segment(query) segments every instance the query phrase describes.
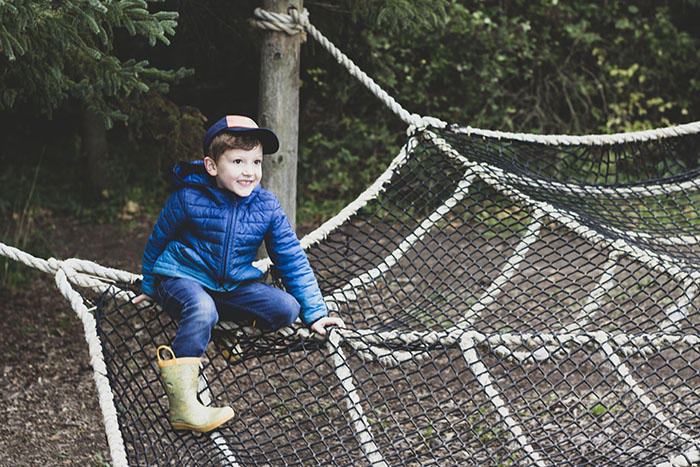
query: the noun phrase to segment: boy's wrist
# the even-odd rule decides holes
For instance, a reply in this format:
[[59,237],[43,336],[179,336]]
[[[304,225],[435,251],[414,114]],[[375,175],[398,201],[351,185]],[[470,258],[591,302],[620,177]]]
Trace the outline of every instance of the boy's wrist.
[[323,318],[328,316],[328,310],[324,308],[318,307],[318,308],[310,312],[304,313],[302,310],[301,318],[304,324],[309,327],[317,321]]
[[326,316],[321,316],[317,318],[316,318],[311,321],[307,322],[306,325],[309,328],[311,328],[314,324]]

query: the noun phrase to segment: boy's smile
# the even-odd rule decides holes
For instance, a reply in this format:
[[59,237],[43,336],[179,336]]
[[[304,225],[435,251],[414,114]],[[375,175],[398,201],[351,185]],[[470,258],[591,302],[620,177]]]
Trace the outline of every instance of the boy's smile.
[[208,173],[215,178],[217,187],[231,191],[241,197],[247,197],[260,182],[262,174],[262,146],[259,145],[252,150],[234,149],[230,149],[226,151],[220,156],[216,162],[211,158],[207,156],[204,160],[205,167]]

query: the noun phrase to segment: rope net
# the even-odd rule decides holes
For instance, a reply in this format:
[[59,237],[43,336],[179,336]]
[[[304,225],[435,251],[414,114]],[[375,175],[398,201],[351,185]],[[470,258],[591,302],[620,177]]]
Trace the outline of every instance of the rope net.
[[327,464],[332,465],[689,465],[700,460],[700,373],[698,293],[700,172],[700,134],[601,144],[548,144],[474,134],[466,128],[417,128],[384,175],[352,204],[302,241],[330,309],[346,320],[348,330],[335,329],[322,341],[300,325],[269,333],[231,323],[220,323],[202,361],[201,397],[204,403],[233,406],[237,417],[210,435],[172,431],[167,420],[168,401],[158,375],[155,347],[172,341],[177,326],[156,307],[138,308],[123,298],[130,285],[113,286],[100,298],[95,315],[128,462],[133,465]]

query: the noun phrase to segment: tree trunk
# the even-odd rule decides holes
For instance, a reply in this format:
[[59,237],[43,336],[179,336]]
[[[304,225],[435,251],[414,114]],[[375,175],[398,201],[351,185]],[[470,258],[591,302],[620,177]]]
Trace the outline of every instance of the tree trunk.
[[[296,187],[298,143],[299,85],[300,52],[301,34],[289,35],[285,33],[265,30],[262,41],[261,54],[259,109],[259,124],[274,130],[280,140],[280,149],[276,154],[264,156],[262,186],[277,195],[293,227],[296,227]],[[269,11],[287,14],[290,7],[296,7],[300,12],[303,7],[303,0],[263,0],[263,8]]]
[[88,109],[84,109],[83,116],[82,153],[86,160],[86,168],[87,176],[86,185],[92,196],[104,196],[108,195],[108,191],[113,187],[111,171],[109,169],[109,152],[107,140],[107,132],[102,118]]

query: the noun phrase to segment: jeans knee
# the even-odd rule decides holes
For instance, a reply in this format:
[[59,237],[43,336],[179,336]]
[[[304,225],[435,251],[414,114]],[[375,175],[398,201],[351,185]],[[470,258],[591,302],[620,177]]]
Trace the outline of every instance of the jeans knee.
[[219,315],[215,304],[213,300],[209,299],[210,300],[200,300],[196,307],[196,311],[192,314],[192,320],[197,322],[198,326],[212,328],[219,322]]
[[275,329],[292,325],[297,319],[300,313],[300,305],[291,295],[287,295],[284,300],[280,300],[277,318],[275,325]]

